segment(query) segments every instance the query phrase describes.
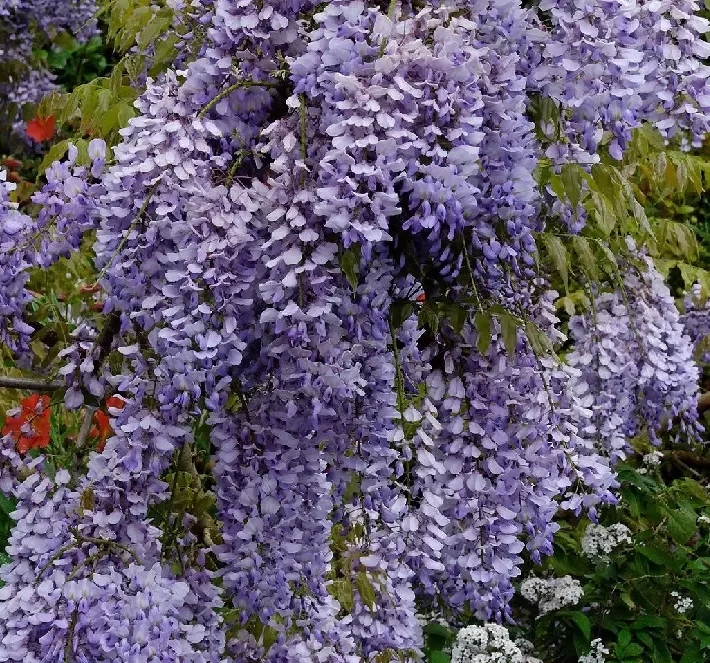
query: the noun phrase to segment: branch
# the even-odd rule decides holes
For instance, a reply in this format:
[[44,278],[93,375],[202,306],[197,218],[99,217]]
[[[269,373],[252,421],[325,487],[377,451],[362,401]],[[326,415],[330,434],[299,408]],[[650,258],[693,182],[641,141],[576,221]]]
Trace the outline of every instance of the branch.
[[97,360],[98,364],[95,370],[99,370],[110,351],[114,338],[120,330],[121,320],[121,315],[119,311],[113,310],[108,316],[102,329],[96,340],[95,345],[99,350]]
[[130,235],[144,215],[148,207],[153,196],[162,180],[162,174],[155,183],[151,187],[147,194],[137,215],[134,219],[112,255],[107,263],[102,269],[95,281],[95,285],[98,285],[101,280],[111,266],[118,255],[123,249],[128,241]]
[[77,606],[73,613],[70,621],[69,628],[67,634],[67,638],[64,651],[64,661],[69,662],[73,649],[73,645],[74,635],[78,618],[79,611],[79,607]]
[[4,376],[0,376],[0,388],[20,389],[41,392],[52,392],[67,386],[62,382],[41,380],[29,378]]
[[76,440],[76,447],[80,450],[85,446],[90,432],[95,414],[98,409],[96,406],[86,406],[84,418],[82,421],[81,427]]
[[710,409],[710,392],[707,392],[700,395],[697,405],[698,413],[701,414]]
[[694,476],[697,480],[701,480],[704,478],[702,474],[688,465],[676,455],[672,453],[671,458],[677,465],[685,470]]
[[37,577],[35,581],[35,585],[39,584],[42,576],[47,569],[65,553],[72,549],[74,546],[73,542],[62,547],[55,553],[51,556],[49,560],[39,571]]
[[138,565],[143,566],[143,565],[140,559],[130,546],[116,541],[85,536],[86,535],[81,534],[77,528],[71,528],[70,531],[79,542],[90,543],[99,546],[114,547],[124,551],[131,555],[131,556]]
[[279,87],[279,83],[264,81],[249,81],[242,81],[232,85],[218,93],[214,98],[210,100],[202,110],[197,114],[197,118],[200,119],[204,117],[219,101],[238,89],[242,89],[252,87],[256,87],[275,88]]
[[690,451],[676,450],[671,453],[672,458],[685,464],[686,465],[703,468],[710,468],[710,458],[701,457]]

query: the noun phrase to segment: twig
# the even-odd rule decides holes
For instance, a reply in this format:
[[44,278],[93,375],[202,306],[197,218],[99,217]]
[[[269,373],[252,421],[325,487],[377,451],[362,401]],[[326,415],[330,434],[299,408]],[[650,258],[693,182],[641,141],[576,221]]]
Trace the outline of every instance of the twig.
[[99,371],[103,363],[111,348],[114,338],[120,330],[121,316],[120,311],[114,310],[108,316],[103,327],[96,340],[95,345],[99,350],[97,360],[98,363],[95,371]]
[[672,456],[673,461],[679,466],[687,471],[693,475],[697,480],[701,480],[704,478],[702,474],[692,468],[677,457],[676,456]]
[[203,109],[198,113],[197,118],[200,119],[204,117],[219,101],[238,89],[253,87],[275,88],[280,87],[278,83],[263,81],[253,81],[242,81],[233,85],[218,93],[213,99],[209,101]]
[[71,580],[78,575],[79,571],[85,566],[96,561],[105,555],[106,553],[105,551],[101,551],[93,554],[87,557],[74,568],[71,573],[67,576],[66,581],[67,582]]
[[49,392],[61,389],[66,386],[63,382],[40,380],[29,378],[20,377],[0,376],[0,388],[21,389],[42,392]]
[[143,565],[140,559],[130,546],[119,542],[106,539],[101,539],[92,537],[88,537],[82,534],[75,528],[71,528],[70,531],[79,542],[91,543],[98,546],[116,547],[130,554],[136,563],[142,566]]
[[672,457],[683,462],[687,465],[706,468],[710,467],[710,458],[701,457],[691,451],[677,450],[671,453]]
[[78,605],[72,615],[67,634],[67,641],[65,646],[64,657],[64,662],[69,663],[71,659],[70,658],[73,648],[74,633],[78,619]]
[[60,548],[57,552],[52,555],[49,560],[40,570],[35,581],[35,585],[39,583],[44,572],[58,559],[65,553],[72,549],[74,546],[73,542]]
[[84,418],[82,421],[81,427],[76,440],[76,446],[78,450],[82,450],[87,441],[92,425],[95,414],[99,408],[95,406],[86,406]]
[[152,186],[148,192],[138,213],[119,243],[117,248],[112,255],[108,262],[103,268],[95,281],[95,285],[98,285],[101,280],[111,266],[118,255],[123,249],[128,241],[130,235],[144,215],[157,188],[162,180],[162,175]]

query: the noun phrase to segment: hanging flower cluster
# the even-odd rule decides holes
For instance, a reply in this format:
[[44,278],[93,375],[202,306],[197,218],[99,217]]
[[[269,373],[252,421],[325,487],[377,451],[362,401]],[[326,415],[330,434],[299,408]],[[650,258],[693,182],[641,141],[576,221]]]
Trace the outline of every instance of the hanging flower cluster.
[[612,459],[624,458],[628,448],[628,439],[646,430],[652,442],[657,443],[662,432],[669,430],[675,421],[679,424],[677,429],[694,440],[701,429],[697,419],[697,388],[699,369],[693,358],[694,350],[690,337],[685,334],[678,310],[668,288],[649,258],[645,258],[641,273],[634,266],[627,270],[619,291],[598,295],[590,314],[573,318],[570,322],[571,335],[575,342],[574,349],[567,358],[570,365],[580,370],[576,392],[586,394],[589,405],[595,413],[595,421],[590,434],[596,437]]
[[50,41],[62,30],[81,41],[87,40],[97,31],[96,14],[98,10],[96,0],[64,0],[57,2],[50,0],[0,0],[0,90],[0,97],[11,111],[11,116],[5,119],[10,120],[15,136],[27,142],[29,137],[36,143],[42,141],[42,135],[33,136],[34,131],[26,132],[21,108],[27,104],[36,104],[57,88],[54,75],[36,62],[33,52],[37,45]]
[[[534,232],[543,230],[547,207],[577,233],[585,216],[540,192],[532,174],[543,157],[560,164],[596,158],[604,128],[614,133],[613,154],[623,151],[629,132],[643,120],[655,122],[671,140],[679,129],[705,130],[698,37],[705,24],[654,1],[606,25],[619,3],[595,2],[585,18],[564,3],[541,3],[542,16],[512,0],[451,0],[417,11],[408,4],[355,1],[219,0],[171,4],[204,38],[193,60],[183,51],[179,65],[150,81],[108,167],[103,141],[89,144],[90,165],[79,165],[76,148],[48,170],[46,184],[32,199],[41,211],[31,220],[8,203],[9,184],[0,183],[0,327],[3,341],[19,354],[33,330],[22,322],[28,269],[71,254],[94,229],[96,264],[105,296],[103,329],[81,320],[73,343],[61,353],[67,409],[87,409],[87,431],[100,447],[76,450],[83,462],[50,476],[42,460],[19,455],[12,429],[2,438],[0,483],[18,499],[10,563],[0,571],[0,661],[130,660],[190,663],[417,661],[423,643],[416,602],[454,617],[465,610],[487,621],[505,619],[524,554],[537,561],[551,552],[558,509],[589,510],[614,499],[613,463],[642,428],[654,439],[679,419],[683,433],[696,434],[697,371],[672,298],[649,260],[625,271],[623,289],[595,293],[593,312],[569,322],[573,348],[566,365],[540,351],[525,326],[558,345],[564,340],[547,285],[536,273]],[[673,126],[660,119],[653,70],[641,72],[653,36],[666,23],[686,29],[689,44],[654,55],[662,86],[668,86],[675,60],[695,109],[673,113]],[[559,116],[573,153],[538,145],[528,113],[529,95],[543,92],[571,111]],[[524,661],[523,652],[491,625],[462,638],[457,660],[478,660],[500,649],[499,660]],[[609,117],[618,86],[632,91],[634,116]],[[450,312],[434,329],[418,327],[417,316],[437,305]],[[622,19],[638,27],[622,36]],[[670,100],[664,117],[681,108]]]

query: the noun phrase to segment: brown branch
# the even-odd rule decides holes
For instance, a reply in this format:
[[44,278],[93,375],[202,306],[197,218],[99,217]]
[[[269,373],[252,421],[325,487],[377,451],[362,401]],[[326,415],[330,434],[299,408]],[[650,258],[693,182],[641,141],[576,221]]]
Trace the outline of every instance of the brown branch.
[[137,564],[143,566],[143,565],[140,559],[131,547],[125,544],[116,541],[85,536],[76,528],[71,528],[70,531],[79,542],[90,543],[99,546],[114,547],[124,551],[131,555],[131,556]]
[[85,409],[85,413],[80,430],[76,439],[76,446],[80,451],[85,446],[93,423],[94,416],[98,409],[96,406],[87,406]]
[[99,350],[97,360],[98,364],[96,371],[101,367],[106,357],[110,351],[113,340],[120,330],[121,315],[119,311],[113,310],[107,317],[104,325],[96,341],[96,346]]
[[29,390],[39,392],[51,392],[66,387],[65,383],[57,381],[48,381],[22,377],[0,376],[0,388],[16,389]]
[[681,468],[690,473],[697,480],[701,480],[704,478],[702,474],[687,464],[677,456],[674,454],[672,454],[671,458],[673,462]]
[[70,622],[69,627],[67,634],[67,640],[65,645],[64,656],[64,661],[68,662],[72,659],[70,657],[74,648],[73,643],[76,626],[78,619],[79,606],[73,612]]
[[687,465],[703,468],[710,468],[710,458],[701,457],[691,451],[677,450],[671,453],[672,458]]
[[701,414],[710,409],[710,392],[706,392],[701,394],[698,401],[697,405],[698,413]]
[[74,546],[73,542],[62,547],[55,553],[51,556],[49,560],[40,570],[35,581],[35,585],[39,583],[44,572],[56,561],[65,553],[72,549]]

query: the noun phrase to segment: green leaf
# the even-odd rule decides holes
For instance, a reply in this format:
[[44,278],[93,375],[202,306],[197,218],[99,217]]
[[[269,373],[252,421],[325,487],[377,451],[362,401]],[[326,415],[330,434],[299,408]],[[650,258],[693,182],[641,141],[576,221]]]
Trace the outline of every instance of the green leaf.
[[643,546],[639,546],[636,548],[637,552],[656,564],[669,568],[673,567],[674,565],[672,556],[666,551],[658,548]]
[[353,290],[357,289],[359,281],[359,270],[361,259],[361,250],[359,244],[354,244],[344,251],[340,261],[341,269],[345,275]]
[[407,300],[395,300],[390,307],[390,315],[392,324],[395,329],[399,329],[405,321],[410,318],[414,311],[414,306],[412,302]]
[[590,279],[594,280],[598,280],[598,271],[596,265],[596,261],[590,244],[587,238],[580,236],[574,236],[571,241],[572,246],[574,251],[579,258],[583,270]]
[[571,612],[565,613],[576,625],[586,640],[589,641],[591,634],[591,623],[587,615],[579,611],[573,611]]
[[589,199],[586,205],[587,210],[592,214],[597,227],[605,238],[609,237],[617,222],[617,217],[612,206],[605,197],[596,191],[592,191]]
[[680,660],[680,663],[704,663],[705,661],[704,655],[697,645],[690,645],[684,652]]
[[624,604],[625,604],[632,610],[636,610],[636,605],[627,590],[620,593],[620,597]]
[[457,333],[461,332],[465,323],[468,318],[468,312],[464,306],[456,302],[447,302],[449,301],[440,303],[440,310],[441,314],[446,316]]
[[553,192],[557,197],[560,201],[564,202],[566,197],[565,194],[564,185],[560,176],[553,173],[550,178],[550,186]]
[[685,508],[677,509],[666,509],[667,522],[666,525],[669,535],[679,544],[685,544],[696,531],[696,514],[691,509]]
[[346,579],[335,579],[329,584],[328,589],[329,593],[339,602],[342,609],[349,613],[353,612],[354,606],[354,596],[352,584]]
[[594,240],[596,246],[597,246],[603,257],[602,264],[605,268],[604,270],[609,276],[614,277],[618,274],[618,265],[616,257],[611,249],[606,242],[598,239]]
[[701,504],[706,504],[710,503],[710,496],[705,488],[697,481],[688,477],[674,481],[673,487],[678,489],[680,493],[697,501]]
[[5,515],[9,516],[16,508],[16,501],[3,493],[0,493],[0,509]]
[[636,643],[632,643],[623,649],[623,653],[625,658],[630,658],[638,656],[643,653],[644,649],[640,644]]
[[439,318],[435,306],[427,301],[421,308],[418,318],[419,328],[428,329],[433,334],[437,333],[439,325]]
[[534,352],[538,356],[542,356],[555,352],[551,340],[537,325],[530,321],[526,321],[525,326],[525,334]]
[[517,342],[518,321],[515,317],[508,313],[499,313],[498,318],[500,325],[505,347],[509,355],[513,356],[515,353]]
[[447,628],[442,624],[438,622],[428,622],[423,629],[425,634],[428,636],[438,636],[442,638],[447,640],[452,638],[454,634]]
[[563,281],[565,289],[565,293],[568,294],[569,277],[568,276],[568,255],[563,243],[560,238],[550,233],[541,233],[541,238],[554,267],[560,275]]
[[45,156],[39,168],[41,174],[54,162],[62,159],[66,154],[69,148],[70,140],[63,140],[53,145]]
[[489,314],[481,312],[477,312],[474,317],[474,324],[478,333],[477,346],[481,355],[486,356],[490,348],[491,342],[491,317]]
[[642,615],[631,624],[631,628],[635,630],[647,628],[662,628],[666,626],[667,620],[657,615]]
[[673,659],[671,654],[667,646],[664,642],[660,641],[656,641],[652,650],[652,663],[673,663]]
[[631,641],[631,634],[629,630],[623,629],[618,635],[617,641],[620,647],[624,647],[628,646]]
[[563,164],[561,171],[561,177],[566,195],[573,208],[576,208],[579,203],[581,198],[582,180],[582,171],[580,166],[576,164]]
[[365,570],[360,570],[356,575],[355,582],[355,586],[364,605],[371,609],[374,609],[376,602],[376,596],[375,589]]

